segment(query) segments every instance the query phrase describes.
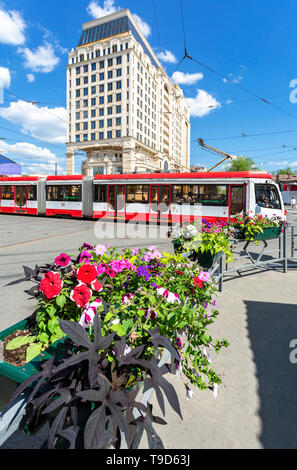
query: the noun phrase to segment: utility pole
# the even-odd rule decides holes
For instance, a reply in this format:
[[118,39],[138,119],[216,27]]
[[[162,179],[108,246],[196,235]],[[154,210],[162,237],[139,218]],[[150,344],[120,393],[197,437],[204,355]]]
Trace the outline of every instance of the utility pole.
[[225,161],[229,159],[230,161],[233,157],[229,154],[227,154],[227,153],[208,145],[208,144],[205,143],[202,138],[201,138],[197,140],[199,144],[201,147],[220,155],[224,155],[226,157],[214,166],[207,171],[210,172]]

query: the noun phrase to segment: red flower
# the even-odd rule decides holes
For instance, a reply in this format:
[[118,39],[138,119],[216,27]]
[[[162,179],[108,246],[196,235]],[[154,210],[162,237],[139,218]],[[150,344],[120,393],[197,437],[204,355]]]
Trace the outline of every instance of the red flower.
[[61,291],[62,287],[62,281],[60,277],[59,273],[51,272],[49,272],[45,274],[40,283],[40,289],[48,299],[51,299],[59,295]]
[[78,307],[84,307],[89,301],[91,297],[92,293],[90,289],[84,284],[81,284],[74,288],[70,295],[70,299],[75,302]]
[[198,288],[202,288],[203,286],[203,280],[201,280],[197,275],[193,280],[193,284],[196,286],[198,286]]
[[85,264],[78,269],[77,276],[78,280],[85,284],[90,284],[96,279],[98,274],[95,265]]
[[103,290],[103,287],[101,283],[96,279],[97,280],[94,280],[91,284],[92,289],[96,291],[97,292],[99,292]]
[[177,271],[174,272],[179,275],[183,275],[183,272]]

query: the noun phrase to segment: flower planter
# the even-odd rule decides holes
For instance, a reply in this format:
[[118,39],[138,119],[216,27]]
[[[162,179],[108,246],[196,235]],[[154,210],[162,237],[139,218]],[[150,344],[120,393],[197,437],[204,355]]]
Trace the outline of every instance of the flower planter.
[[[282,232],[282,227],[269,227],[263,229],[263,232],[258,233],[254,238],[254,239],[250,241],[261,241],[265,240],[276,239],[280,237]],[[237,229],[234,235],[234,238],[241,240],[246,240],[244,233],[244,232],[240,231],[240,229]]]
[[[52,355],[56,355],[58,357],[63,354],[62,348],[63,340],[59,340],[37,356],[30,362],[23,366],[17,367],[11,364],[4,361],[0,358],[0,374],[18,383],[21,383],[34,374],[37,373],[42,363],[48,360]],[[23,320],[0,332],[0,341],[3,341],[7,336],[11,334],[16,330],[25,330],[28,328],[28,324],[30,317]]]
[[[223,255],[223,251],[218,252],[214,254],[213,254],[208,251],[206,251],[202,253],[199,251],[198,252],[194,252],[190,255],[189,259],[192,261],[196,261],[202,268],[207,269],[211,269]],[[178,242],[173,242],[174,248],[175,253],[180,253],[184,252],[182,244]]]

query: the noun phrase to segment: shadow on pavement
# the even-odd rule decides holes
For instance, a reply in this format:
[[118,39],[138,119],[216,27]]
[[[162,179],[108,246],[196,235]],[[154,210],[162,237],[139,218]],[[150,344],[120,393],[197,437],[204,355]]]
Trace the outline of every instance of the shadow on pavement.
[[264,448],[274,449],[297,448],[297,364],[292,364],[289,357],[292,350],[290,346],[291,340],[297,338],[297,306],[292,304],[246,301],[248,331],[257,372],[258,392],[260,403],[259,416],[262,422],[262,430],[259,438]]

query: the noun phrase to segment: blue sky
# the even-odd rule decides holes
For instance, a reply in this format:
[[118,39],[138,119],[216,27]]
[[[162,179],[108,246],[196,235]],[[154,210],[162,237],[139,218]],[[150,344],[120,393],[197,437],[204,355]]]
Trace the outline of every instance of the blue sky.
[[[186,59],[178,66],[184,55],[184,42],[180,4],[180,0],[150,0],[143,2],[132,0],[74,0],[52,1],[46,5],[36,0],[0,0],[0,83],[4,88],[4,101],[0,105],[0,138],[0,153],[24,164],[23,172],[53,174],[56,161],[61,174],[65,171],[65,140],[66,112],[65,107],[67,54],[79,41],[82,23],[120,8],[129,8],[141,24],[149,42],[160,58],[169,76],[180,84],[191,107],[191,164],[204,164],[208,168],[219,161],[219,157],[202,150],[196,142],[200,137],[210,144],[233,155],[240,154],[252,157],[261,169],[272,171],[289,166],[297,168],[297,98],[296,23],[297,5],[295,0],[251,0],[244,2],[237,0],[210,0],[206,2],[183,0],[186,44],[188,55],[212,69],[215,73],[193,61]],[[80,173],[81,157],[76,158],[76,171]],[[23,100],[39,102],[34,105]],[[264,103],[261,98],[268,100],[270,104]],[[154,12],[154,2],[156,7],[156,18]]]

